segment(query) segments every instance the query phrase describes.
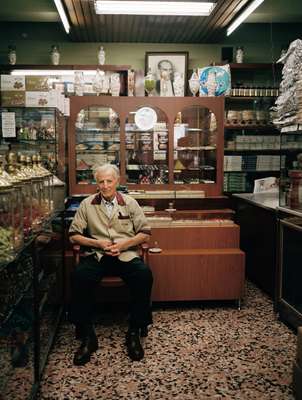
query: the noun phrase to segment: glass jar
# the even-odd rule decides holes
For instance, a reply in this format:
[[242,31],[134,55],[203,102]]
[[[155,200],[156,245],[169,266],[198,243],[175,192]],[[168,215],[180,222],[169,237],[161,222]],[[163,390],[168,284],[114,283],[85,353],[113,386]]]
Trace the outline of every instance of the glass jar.
[[32,166],[33,172],[34,170],[34,175],[42,180],[41,197],[41,208],[43,215],[43,219],[48,218],[51,212],[51,180],[52,174],[50,173],[45,169],[41,166],[39,167],[36,154],[34,154],[31,158]]
[[243,47],[237,47],[236,49],[236,53],[235,57],[236,59],[236,63],[243,63],[244,54],[244,50]]
[[75,71],[74,74],[74,91],[76,96],[83,96],[84,94],[85,87],[84,80],[84,75],[82,71]]
[[151,71],[151,68],[149,68],[148,73],[144,78],[144,86],[146,93],[147,91],[148,96],[153,96],[153,92],[155,88],[156,84],[156,81],[154,76]]
[[46,168],[42,165],[42,159],[40,154],[37,154],[37,165],[39,170],[40,170],[42,175],[46,178],[44,183],[46,191],[47,191],[47,200],[49,213],[50,215],[53,211],[54,207],[54,190],[53,174]]
[[42,177],[36,175],[36,173],[32,167],[32,161],[30,156],[26,156],[26,163],[25,168],[27,172],[31,177],[32,187],[32,228],[33,232],[37,232],[41,230],[42,224],[45,217],[43,210],[43,204],[45,204],[45,196],[46,198],[44,187],[44,181]]
[[16,46],[12,45],[8,47],[8,60],[10,65],[15,65],[16,63],[17,58],[16,51]]
[[196,70],[194,70],[189,80],[189,86],[190,90],[194,97],[195,96],[196,96],[200,89],[200,84],[199,77]]
[[120,77],[118,73],[113,73],[110,78],[110,87],[111,95],[114,96],[119,96],[120,94],[120,89],[121,85],[120,81]]
[[100,46],[98,52],[98,64],[100,65],[104,65],[105,63],[105,51],[103,47],[104,46]]
[[2,178],[0,178],[0,263],[9,261],[13,259],[14,253],[14,234],[13,211],[13,186]]
[[60,53],[58,47],[55,45],[54,44],[51,48],[50,58],[51,60],[51,64],[54,65],[59,65],[60,59]]
[[183,97],[184,95],[184,78],[183,73],[175,72],[174,77],[173,85],[175,97]]
[[[16,161],[13,157],[11,160],[11,166],[9,166],[9,170],[10,174],[7,174],[7,179],[12,181],[14,184],[14,181],[20,185],[21,189],[21,195],[23,207],[23,228],[24,240],[28,239],[31,235],[32,231],[32,186],[30,177],[22,171],[22,156],[20,153],[19,160],[19,167],[18,169]],[[0,169],[0,175],[5,176],[5,172]],[[15,157],[14,153],[11,154]]]
[[[9,174],[11,179],[5,179],[1,176],[2,186],[3,188],[3,182],[7,182],[4,186],[9,185],[12,189],[11,194],[6,193],[5,199],[11,203],[7,205],[10,207],[11,217],[7,214],[9,209],[3,209],[4,215],[2,216],[4,219],[9,218],[7,221],[8,223],[6,226],[11,230],[12,238],[12,250],[14,254],[21,249],[23,245],[24,241],[23,226],[23,216],[22,189],[22,182],[14,176],[12,176]],[[6,192],[6,190],[3,191]]]
[[292,208],[297,209],[301,209],[302,207],[302,170],[290,170],[288,174],[290,179],[289,201],[289,206]]

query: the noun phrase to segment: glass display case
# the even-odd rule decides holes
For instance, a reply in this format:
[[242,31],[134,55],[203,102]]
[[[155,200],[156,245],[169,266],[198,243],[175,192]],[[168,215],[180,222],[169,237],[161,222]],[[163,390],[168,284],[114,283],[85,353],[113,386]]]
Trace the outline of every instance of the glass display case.
[[64,158],[65,144],[64,121],[56,108],[25,108],[21,107],[17,108],[10,107],[0,109],[0,124],[2,120],[9,117],[12,123],[10,130],[4,129],[2,124],[0,143],[0,154],[5,154],[10,150],[17,154],[20,152],[27,155],[31,155],[38,152],[41,156],[43,165],[51,172],[64,180]]
[[[167,117],[163,111],[156,107],[152,108],[148,107],[141,107],[129,113],[126,120],[125,131],[126,165],[126,184],[161,184],[168,183],[168,140]],[[157,121],[154,124],[153,119]]]
[[217,157],[216,153],[217,145],[217,126],[215,114],[209,108],[198,106],[193,106],[184,109],[177,114],[174,124],[174,168],[173,172],[174,180],[174,184],[213,184],[216,180],[216,161]]
[[95,183],[93,171],[96,166],[108,163],[113,163],[119,166],[120,154],[120,126],[118,114],[111,107],[105,107],[91,106],[80,110],[77,115],[75,127],[76,140],[75,144],[76,160],[76,183],[79,185],[86,185]]
[[279,202],[279,206],[301,211],[302,209],[302,126],[297,125],[294,131],[292,127],[288,128],[285,127],[281,129],[281,158],[280,179]]
[[94,168],[105,163],[112,163],[119,166],[121,176],[120,183],[136,193],[144,191],[159,196],[163,195],[170,196],[184,195],[184,191],[195,191],[195,196],[220,196],[222,192],[224,98],[220,97],[195,98],[189,97],[142,97],[125,97],[116,98],[108,96],[92,97],[70,97],[71,112],[68,131],[69,177],[69,195],[91,194],[96,191],[93,175]]

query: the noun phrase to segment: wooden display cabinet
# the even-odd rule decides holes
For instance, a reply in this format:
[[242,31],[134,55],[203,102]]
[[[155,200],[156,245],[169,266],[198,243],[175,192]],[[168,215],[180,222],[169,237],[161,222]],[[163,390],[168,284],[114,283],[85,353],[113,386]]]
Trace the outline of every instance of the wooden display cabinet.
[[[117,164],[120,168],[122,185],[127,185],[129,190],[168,190],[176,191],[187,190],[191,191],[202,190],[205,197],[221,195],[223,170],[223,132],[224,98],[197,98],[127,97],[91,96],[77,97],[70,97],[70,115],[68,131],[69,171],[69,195],[84,195],[94,193],[96,189],[92,172],[94,167],[108,162]],[[144,107],[154,110],[157,120],[153,128],[143,129],[135,124],[135,113]]]

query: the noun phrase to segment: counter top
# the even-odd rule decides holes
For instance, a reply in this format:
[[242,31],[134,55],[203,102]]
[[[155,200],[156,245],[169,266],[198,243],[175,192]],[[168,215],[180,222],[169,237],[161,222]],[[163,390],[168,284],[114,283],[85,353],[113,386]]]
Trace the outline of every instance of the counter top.
[[279,205],[279,194],[278,192],[274,192],[272,193],[249,193],[237,194],[233,194],[234,197],[244,200],[260,207],[275,211]]

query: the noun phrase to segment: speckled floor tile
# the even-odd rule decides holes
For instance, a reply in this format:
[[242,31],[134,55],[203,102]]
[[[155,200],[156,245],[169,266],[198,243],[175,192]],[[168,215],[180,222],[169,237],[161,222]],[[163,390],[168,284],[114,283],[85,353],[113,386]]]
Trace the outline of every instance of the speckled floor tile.
[[74,333],[72,326],[64,322],[62,326],[47,365],[39,396],[39,400],[217,400],[294,400],[291,386],[292,374],[292,366],[295,355],[296,335],[281,322],[276,319],[270,299],[253,285],[248,282],[244,306],[240,311],[229,305],[225,306],[209,305],[155,308],[154,313],[154,323],[147,338],[143,340],[145,358],[139,362],[132,362],[127,356],[124,344],[124,338],[127,327],[126,318],[124,313],[104,314],[95,327],[99,340],[99,349],[92,357],[90,362],[81,368],[72,365],[73,355],[79,344],[73,337]]

